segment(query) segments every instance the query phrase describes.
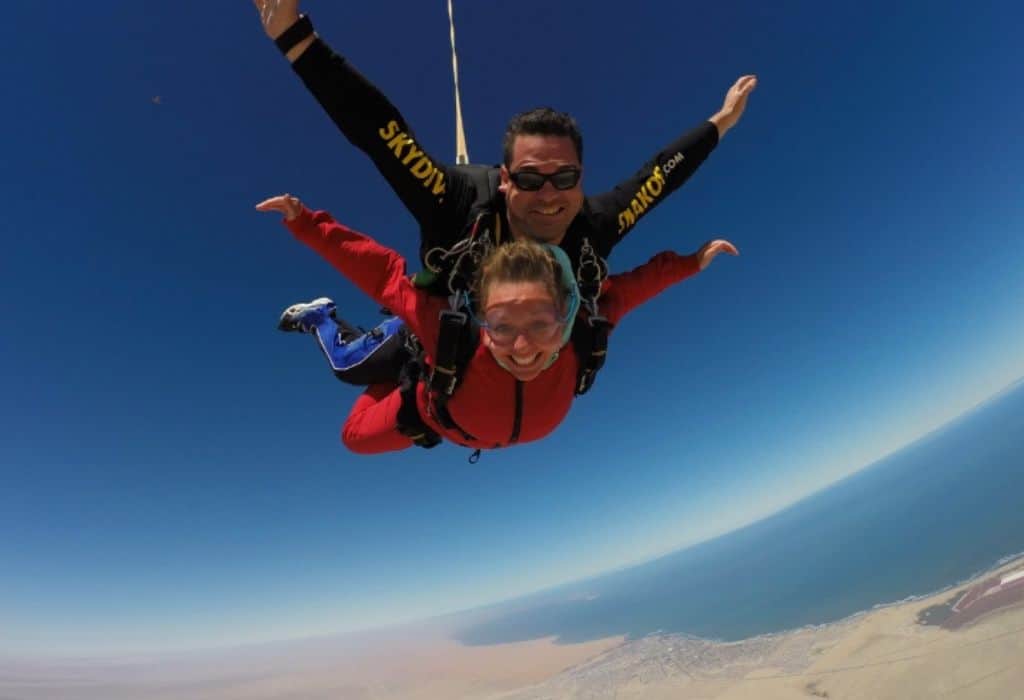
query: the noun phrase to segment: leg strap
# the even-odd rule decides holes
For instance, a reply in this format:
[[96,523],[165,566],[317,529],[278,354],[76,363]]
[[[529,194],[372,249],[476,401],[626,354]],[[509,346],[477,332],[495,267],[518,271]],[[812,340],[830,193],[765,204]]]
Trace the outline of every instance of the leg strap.
[[403,373],[400,386],[400,394],[402,399],[398,414],[397,427],[399,432],[409,438],[418,446],[431,449],[443,441],[441,437],[427,426],[420,416],[417,404],[417,389],[419,382],[421,369],[418,362],[414,361],[408,363]]

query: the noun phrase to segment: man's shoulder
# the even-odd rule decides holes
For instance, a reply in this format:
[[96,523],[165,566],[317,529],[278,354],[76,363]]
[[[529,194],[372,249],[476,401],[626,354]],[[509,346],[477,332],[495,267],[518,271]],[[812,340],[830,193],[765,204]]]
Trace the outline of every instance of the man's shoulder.
[[504,196],[498,188],[500,183],[500,167],[495,165],[469,164],[449,165],[449,176],[460,181],[467,193],[467,200],[472,196],[471,203],[472,208],[498,204],[504,205]]

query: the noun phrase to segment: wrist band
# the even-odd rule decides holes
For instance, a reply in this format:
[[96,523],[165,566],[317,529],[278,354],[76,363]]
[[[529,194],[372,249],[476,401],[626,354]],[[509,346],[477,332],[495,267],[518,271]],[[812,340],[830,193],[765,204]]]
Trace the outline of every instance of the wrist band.
[[273,41],[282,54],[286,54],[298,44],[313,34],[314,31],[312,23],[308,15],[301,15],[299,19]]

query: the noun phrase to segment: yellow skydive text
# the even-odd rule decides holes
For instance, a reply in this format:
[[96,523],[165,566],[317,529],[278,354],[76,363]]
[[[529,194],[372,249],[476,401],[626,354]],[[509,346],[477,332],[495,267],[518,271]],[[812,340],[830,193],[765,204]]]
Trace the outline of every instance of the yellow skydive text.
[[413,176],[422,182],[423,187],[428,189],[441,200],[445,192],[444,173],[436,167],[421,149],[417,148],[415,141],[409,134],[401,130],[397,121],[391,120],[387,125],[378,131],[379,135],[394,155],[408,170]]
[[618,213],[618,234],[622,235],[631,228],[663,192],[666,181],[666,175],[685,159],[683,154],[678,152],[663,165],[655,165],[652,173],[638,190],[627,208]]

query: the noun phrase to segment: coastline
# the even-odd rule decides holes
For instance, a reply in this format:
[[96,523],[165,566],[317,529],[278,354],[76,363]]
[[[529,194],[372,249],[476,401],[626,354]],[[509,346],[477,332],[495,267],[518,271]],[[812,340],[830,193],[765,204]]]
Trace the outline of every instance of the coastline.
[[[209,656],[197,667],[155,663],[146,667],[102,666],[69,668],[0,664],[0,697],[21,700],[130,700],[182,697],[212,700],[289,700],[296,698],[448,700],[549,700],[567,698],[717,700],[831,698],[875,700],[953,696],[960,698],[1012,697],[1024,684],[1024,587],[1024,556],[1016,555],[958,584],[933,593],[875,607],[834,622],[727,642],[674,634],[657,634],[632,640],[616,636],[580,644],[557,644],[553,638],[487,646],[466,646],[452,640],[439,625],[412,625],[384,635],[369,635],[341,646],[282,645],[278,653],[237,661]],[[972,601],[987,601],[982,614],[960,620],[963,624],[943,624],[970,610]]]
[[678,635],[654,635],[624,643],[544,683],[487,700],[540,700],[549,698],[602,697],[689,700],[779,700],[799,698],[835,698],[868,700],[941,697],[976,698],[1014,697],[1024,685],[1024,635],[1024,586],[1017,586],[1015,597],[962,625],[945,625],[922,618],[927,609],[949,606],[990,585],[1001,576],[1024,572],[1024,556],[1003,557],[995,567],[934,593],[872,608],[832,623],[767,634],[735,642],[719,642]]

